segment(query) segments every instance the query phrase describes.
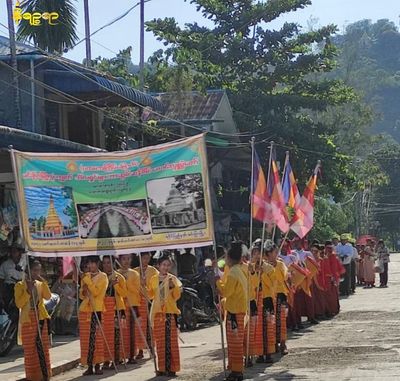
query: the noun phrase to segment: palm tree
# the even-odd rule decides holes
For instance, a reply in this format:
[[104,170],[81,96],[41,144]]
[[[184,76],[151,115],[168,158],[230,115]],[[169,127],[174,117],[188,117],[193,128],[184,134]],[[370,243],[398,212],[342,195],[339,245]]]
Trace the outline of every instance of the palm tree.
[[56,12],[60,15],[55,25],[50,25],[47,20],[41,20],[41,25],[37,26],[30,25],[28,20],[21,20],[18,28],[17,39],[21,41],[32,40],[37,47],[50,53],[57,53],[62,54],[64,51],[73,47],[78,38],[76,32],[77,11],[73,0],[26,0],[21,3],[23,13],[27,12],[31,13],[36,12],[44,13],[45,12]]

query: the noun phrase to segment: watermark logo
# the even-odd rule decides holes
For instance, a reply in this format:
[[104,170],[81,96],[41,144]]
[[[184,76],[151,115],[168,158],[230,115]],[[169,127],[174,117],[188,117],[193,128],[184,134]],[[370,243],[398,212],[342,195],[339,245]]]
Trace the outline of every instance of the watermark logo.
[[57,25],[57,21],[60,15],[56,12],[42,12],[44,13],[36,12],[31,13],[29,12],[23,12],[20,6],[20,2],[17,2],[13,12],[13,17],[14,21],[18,24],[23,20],[28,20],[30,25],[34,26],[38,26],[42,25],[42,20],[46,21],[51,25]]

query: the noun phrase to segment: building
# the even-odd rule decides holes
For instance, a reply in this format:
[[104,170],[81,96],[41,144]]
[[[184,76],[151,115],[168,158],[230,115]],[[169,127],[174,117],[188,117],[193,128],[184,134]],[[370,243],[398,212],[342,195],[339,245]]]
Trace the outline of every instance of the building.
[[217,241],[227,243],[234,235],[238,238],[238,233],[243,239],[247,239],[250,216],[249,211],[249,195],[248,190],[251,172],[251,153],[250,146],[238,148],[235,144],[240,143],[240,135],[234,117],[227,93],[223,90],[209,90],[205,94],[198,92],[164,93],[154,94],[155,98],[161,102],[164,108],[163,117],[149,111],[145,112],[142,118],[146,121],[154,120],[159,126],[168,130],[173,139],[190,136],[207,131],[206,139],[211,189],[211,197]]
[[[17,43],[17,59],[20,94],[21,118],[21,130],[62,139],[94,147],[105,148],[105,137],[104,128],[110,121],[110,114],[106,107],[120,106],[133,106],[141,113],[143,107],[147,107],[162,111],[162,104],[156,99],[108,76],[101,76],[97,71],[91,70],[76,62],[62,58],[57,58],[44,54],[35,48],[25,44]],[[14,93],[9,41],[6,37],[0,36],[0,91],[10,95]],[[17,118],[12,95],[0,98],[0,124],[13,128],[17,127]]]

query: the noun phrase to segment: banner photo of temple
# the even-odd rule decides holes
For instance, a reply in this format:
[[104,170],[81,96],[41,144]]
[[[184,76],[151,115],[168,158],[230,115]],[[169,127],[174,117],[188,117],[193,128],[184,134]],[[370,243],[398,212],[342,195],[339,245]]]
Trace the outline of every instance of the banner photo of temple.
[[132,151],[76,154],[56,153],[32,153],[12,151],[16,179],[20,215],[25,243],[31,254],[41,256],[107,254],[119,254],[153,250],[203,246],[213,244],[213,223],[208,188],[208,176],[204,135],[193,137],[166,144]]

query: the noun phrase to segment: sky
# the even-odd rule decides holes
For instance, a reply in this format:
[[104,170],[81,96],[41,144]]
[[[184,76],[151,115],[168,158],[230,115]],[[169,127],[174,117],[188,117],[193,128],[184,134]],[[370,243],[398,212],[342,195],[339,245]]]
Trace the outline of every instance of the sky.
[[[276,28],[285,21],[296,22],[305,27],[310,17],[317,18],[319,26],[334,22],[342,31],[346,24],[363,19],[370,19],[374,21],[384,18],[388,18],[399,25],[400,17],[400,0],[313,0],[312,5],[303,10],[286,14],[271,25]],[[133,46],[133,61],[137,64],[139,57],[139,7],[136,7],[128,16],[93,36],[92,41],[92,57],[113,57],[120,50],[129,46]],[[175,17],[180,25],[190,22],[197,22],[202,25],[210,25],[210,21],[203,18],[201,13],[196,11],[195,6],[183,0],[151,0],[145,4],[145,21],[156,18]],[[139,0],[89,0],[92,32],[123,13]],[[151,33],[147,32],[145,36],[145,58],[149,57],[153,52],[163,46]],[[82,63],[85,54],[85,45],[81,43],[64,56]],[[83,38],[84,34],[83,11],[83,0],[76,0],[78,11],[78,37]],[[6,0],[0,0],[0,22],[7,25]],[[7,35],[9,31],[0,25],[0,35]]]

